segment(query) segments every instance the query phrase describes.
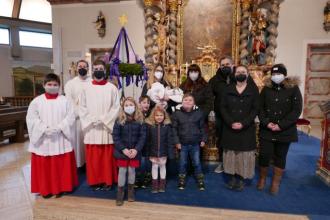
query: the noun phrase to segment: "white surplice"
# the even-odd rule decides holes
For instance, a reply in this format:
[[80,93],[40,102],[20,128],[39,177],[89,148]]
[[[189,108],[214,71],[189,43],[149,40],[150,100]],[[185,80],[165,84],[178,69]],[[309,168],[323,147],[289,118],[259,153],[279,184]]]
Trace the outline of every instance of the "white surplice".
[[72,104],[74,108],[75,116],[76,116],[74,133],[73,138],[73,148],[74,148],[77,167],[82,167],[85,163],[86,159],[85,158],[85,148],[83,138],[84,138],[78,111],[79,111],[79,98],[81,93],[86,85],[91,82],[91,77],[88,76],[86,79],[82,79],[78,76],[75,77],[67,82],[64,88],[65,94]]
[[[60,95],[55,99],[47,99],[44,93],[34,99],[30,104],[28,110],[26,119],[30,142],[29,145],[29,151],[38,155],[43,156],[51,156],[58,155],[70,152],[73,150],[72,145],[72,139],[73,135],[72,130],[74,123],[74,113],[73,108],[71,104],[65,96]],[[62,131],[51,135],[47,135],[46,133],[47,128],[58,128]]]
[[[81,94],[80,101],[79,110],[79,114],[84,135],[84,144],[113,144],[112,132],[115,121],[117,119],[120,108],[120,97],[118,89],[111,83],[108,82],[104,85],[94,85],[93,83],[89,83]],[[101,124],[96,125],[94,124],[100,119]]]

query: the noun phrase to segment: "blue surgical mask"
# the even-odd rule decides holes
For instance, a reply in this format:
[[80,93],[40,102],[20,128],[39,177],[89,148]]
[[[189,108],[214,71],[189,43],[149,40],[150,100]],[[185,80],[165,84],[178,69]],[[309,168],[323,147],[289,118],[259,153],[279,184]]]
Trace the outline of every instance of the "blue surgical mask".
[[282,83],[285,78],[286,77],[282,74],[275,74],[277,75],[273,75],[272,74],[271,79],[274,83],[278,84]]
[[124,108],[124,112],[129,115],[132,115],[135,111],[135,106],[125,106]]

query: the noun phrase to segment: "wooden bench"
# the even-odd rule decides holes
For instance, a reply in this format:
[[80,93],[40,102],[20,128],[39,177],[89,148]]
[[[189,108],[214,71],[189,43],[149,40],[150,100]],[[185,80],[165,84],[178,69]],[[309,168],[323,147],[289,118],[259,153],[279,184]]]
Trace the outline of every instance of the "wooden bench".
[[34,97],[32,96],[17,96],[13,97],[3,97],[4,102],[10,104],[12,106],[29,106],[30,102],[32,101]]
[[24,136],[26,132],[26,122],[27,106],[23,106],[25,107],[12,107],[0,109],[0,141],[6,140],[7,138],[11,142],[18,142],[20,143],[25,141],[25,137]]

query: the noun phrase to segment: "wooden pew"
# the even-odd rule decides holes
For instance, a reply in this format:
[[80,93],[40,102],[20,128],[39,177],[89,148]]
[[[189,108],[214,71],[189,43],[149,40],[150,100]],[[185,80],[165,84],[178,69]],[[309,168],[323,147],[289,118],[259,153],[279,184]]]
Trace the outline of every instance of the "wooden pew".
[[35,97],[31,96],[16,96],[14,97],[3,97],[5,103],[9,103],[12,106],[28,106],[33,99]]
[[0,141],[7,139],[11,142],[18,142],[20,143],[25,141],[25,137],[24,136],[26,128],[26,122],[27,106],[23,106],[25,107],[12,107],[8,108],[0,109]]

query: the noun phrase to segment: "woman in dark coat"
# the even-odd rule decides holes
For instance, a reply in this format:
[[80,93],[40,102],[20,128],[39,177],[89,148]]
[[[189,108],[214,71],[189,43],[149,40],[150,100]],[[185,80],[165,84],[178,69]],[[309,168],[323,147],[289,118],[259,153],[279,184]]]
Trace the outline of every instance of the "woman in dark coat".
[[182,89],[185,95],[187,92],[192,94],[195,100],[195,104],[201,109],[204,114],[206,120],[208,116],[213,107],[213,98],[212,91],[208,84],[202,76],[201,70],[199,66],[197,64],[193,64],[189,66],[188,71],[188,76],[185,82],[184,82],[180,85],[180,89]]
[[223,132],[222,134],[221,145],[224,149],[223,156],[224,172],[231,176],[230,180],[227,186],[229,189],[233,189],[241,191],[244,189],[244,179],[252,179],[254,175],[255,163],[256,135],[255,119],[259,109],[259,95],[255,89],[248,85],[248,71],[247,67],[240,65],[235,69],[235,75],[236,83],[228,86],[223,95],[222,101],[220,105],[221,115],[224,121]]
[[278,193],[280,183],[286,163],[286,157],[291,142],[295,142],[298,140],[297,133],[296,122],[300,115],[302,110],[302,97],[298,85],[298,78],[287,77],[287,72],[286,67],[282,64],[277,64],[272,67],[271,72],[273,76],[265,81],[265,86],[260,95],[260,112],[259,116],[260,122],[260,156],[259,160],[260,170],[260,176],[257,187],[259,190],[263,190],[265,185],[268,168],[270,160],[274,158],[274,172],[270,192],[274,195]]

